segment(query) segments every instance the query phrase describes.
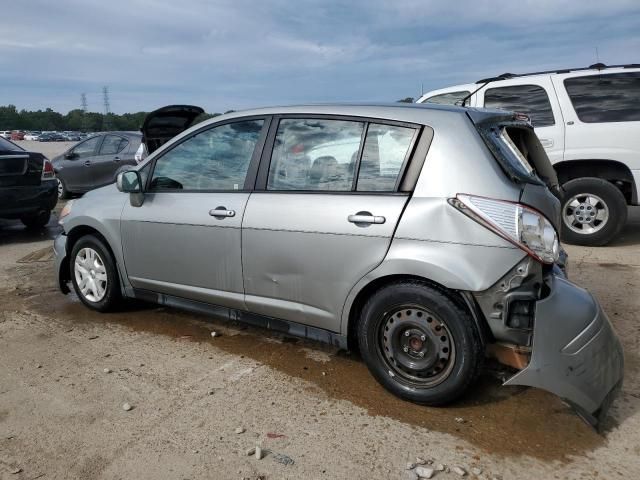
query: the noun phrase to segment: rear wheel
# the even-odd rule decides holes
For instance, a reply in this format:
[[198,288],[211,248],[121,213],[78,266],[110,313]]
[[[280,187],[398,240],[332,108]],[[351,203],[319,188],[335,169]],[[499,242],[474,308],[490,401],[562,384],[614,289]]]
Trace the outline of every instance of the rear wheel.
[[59,178],[57,178],[57,186],[58,198],[61,199],[67,199],[70,197],[70,193],[67,189],[65,184],[63,180]]
[[562,239],[567,243],[590,246],[601,246],[606,244],[616,237],[626,222],[627,216],[627,207],[625,199],[621,191],[613,184],[605,180],[597,178],[579,178],[568,182],[563,185],[564,193],[562,212]]
[[113,310],[120,303],[121,299],[119,280],[115,262],[110,251],[102,240],[93,235],[88,235],[79,239],[72,248],[70,266],[70,274],[75,292],[83,303],[90,308],[103,312]]
[[358,328],[358,336],[360,351],[372,375],[387,389],[399,397],[419,404],[438,405],[449,403],[459,398],[477,376],[483,360],[481,341],[472,317],[445,293],[420,281],[404,281],[385,286],[374,294],[364,306]]
[[36,213],[23,216],[21,219],[22,223],[28,228],[32,229],[36,229],[45,227],[49,222],[51,214],[51,210],[43,210]]

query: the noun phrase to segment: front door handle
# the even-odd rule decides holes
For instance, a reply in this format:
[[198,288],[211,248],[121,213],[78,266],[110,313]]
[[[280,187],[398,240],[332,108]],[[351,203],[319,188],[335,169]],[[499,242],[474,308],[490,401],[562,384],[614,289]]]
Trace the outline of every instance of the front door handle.
[[120,161],[120,157],[117,156],[113,158],[114,163],[115,162],[119,162]]
[[373,216],[370,212],[362,211],[355,214],[348,216],[348,221],[357,225],[378,224],[384,224],[387,219],[383,216]]
[[91,161],[88,161],[88,160],[84,162],[84,166],[89,166],[91,165]]
[[219,219],[230,217],[234,217],[236,212],[233,210],[229,210],[225,207],[223,205],[209,211],[209,215]]

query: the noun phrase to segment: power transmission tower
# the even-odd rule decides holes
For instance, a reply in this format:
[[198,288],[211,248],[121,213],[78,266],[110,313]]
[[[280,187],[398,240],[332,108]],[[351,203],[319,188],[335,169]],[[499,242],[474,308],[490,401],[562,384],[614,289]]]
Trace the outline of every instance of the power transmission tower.
[[109,98],[109,94],[108,87],[104,85],[103,90],[103,98],[105,114],[103,124],[103,129],[109,131],[107,130],[111,130],[110,105]]
[[88,107],[86,95],[85,93],[81,93],[81,100],[82,118],[82,122],[81,127],[82,131],[87,132],[88,130],[88,119],[87,115]]

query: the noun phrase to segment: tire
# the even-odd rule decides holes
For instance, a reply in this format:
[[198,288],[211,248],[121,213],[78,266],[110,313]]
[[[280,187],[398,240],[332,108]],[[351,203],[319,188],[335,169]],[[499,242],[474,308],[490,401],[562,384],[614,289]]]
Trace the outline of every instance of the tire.
[[83,303],[91,309],[102,312],[113,311],[120,305],[122,299],[118,274],[115,262],[109,249],[102,240],[93,235],[86,235],[78,240],[73,246],[70,257],[70,276],[75,292]]
[[453,402],[460,397],[475,380],[483,363],[484,353],[478,330],[471,316],[444,292],[419,281],[403,281],[390,284],[376,291],[364,305],[358,325],[358,341],[360,352],[372,375],[389,391],[399,397],[418,404],[437,406]]
[[51,214],[51,210],[43,210],[32,214],[26,215],[21,217],[21,221],[27,228],[32,229],[40,229],[45,227],[49,223]]
[[57,178],[58,188],[58,198],[62,200],[70,198],[71,194],[70,193],[67,189],[65,184],[63,180],[59,178]]
[[614,184],[602,179],[589,177],[572,180],[563,185],[564,193],[562,204],[562,224],[561,237],[564,242],[572,244],[590,246],[602,246],[608,243],[617,236],[626,222],[627,216],[627,203],[622,193]]

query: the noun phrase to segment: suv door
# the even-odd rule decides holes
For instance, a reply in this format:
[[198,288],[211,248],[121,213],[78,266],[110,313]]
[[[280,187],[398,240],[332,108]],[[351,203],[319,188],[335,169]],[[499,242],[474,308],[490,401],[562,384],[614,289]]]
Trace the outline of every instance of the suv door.
[[106,134],[96,155],[90,159],[91,164],[88,168],[87,184],[87,188],[91,189],[106,185],[115,181],[115,173],[125,162],[129,144],[129,139],[123,136],[112,134]]
[[551,162],[555,163],[561,161],[564,155],[564,122],[561,110],[550,77],[542,77],[534,79],[528,78],[510,80],[508,85],[502,86],[494,86],[490,84],[484,89],[479,92],[479,104],[487,108],[497,108],[524,113],[529,116],[536,132]]
[[90,177],[89,168],[92,163],[92,158],[97,151],[104,136],[98,135],[86,140],[78,144],[62,156],[59,162],[56,162],[56,167],[58,174],[65,183],[67,190],[79,192],[88,190],[87,184]]
[[242,253],[247,307],[250,311],[335,331],[339,330],[343,305],[350,290],[360,278],[377,266],[385,257],[397,223],[410,195],[399,192],[400,180],[420,129],[413,125],[321,116],[286,116],[273,122],[269,136],[271,146],[263,153],[255,192],[250,197],[245,214],[242,232]]
[[241,257],[241,224],[246,204],[255,181],[255,172],[267,129],[267,118],[239,118],[203,128],[185,137],[151,159],[150,172],[146,181],[144,202],[139,208],[126,203],[121,216],[122,242],[126,272],[133,287],[235,308],[244,308],[244,294]]

